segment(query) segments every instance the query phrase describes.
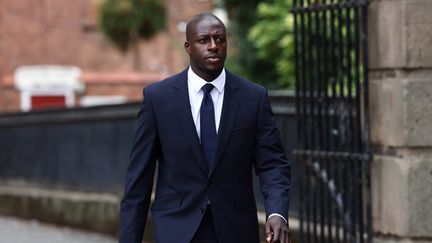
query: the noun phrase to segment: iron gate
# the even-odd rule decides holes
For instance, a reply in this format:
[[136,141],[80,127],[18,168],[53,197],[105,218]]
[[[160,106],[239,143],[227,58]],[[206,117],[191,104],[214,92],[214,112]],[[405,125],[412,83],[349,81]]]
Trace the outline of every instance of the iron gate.
[[372,242],[370,183],[370,165],[368,109],[367,38],[366,34],[367,4],[366,0],[293,0],[295,60],[296,80],[296,108],[298,116],[298,143],[294,153],[298,162],[299,184],[299,201],[300,237],[301,243],[318,242]]

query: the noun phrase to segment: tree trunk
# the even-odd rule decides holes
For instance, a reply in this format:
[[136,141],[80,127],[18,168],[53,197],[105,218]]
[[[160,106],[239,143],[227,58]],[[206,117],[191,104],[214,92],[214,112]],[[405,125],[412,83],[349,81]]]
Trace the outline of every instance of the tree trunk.
[[138,31],[135,29],[131,31],[130,36],[130,40],[132,48],[133,61],[133,65],[134,71],[139,71],[142,69],[141,64],[141,57],[139,45],[139,38]]

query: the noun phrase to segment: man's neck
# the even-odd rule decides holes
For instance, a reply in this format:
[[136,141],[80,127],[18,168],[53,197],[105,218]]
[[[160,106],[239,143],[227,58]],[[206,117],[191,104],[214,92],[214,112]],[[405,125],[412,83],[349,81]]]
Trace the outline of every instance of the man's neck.
[[216,79],[221,73],[223,69],[215,71],[203,71],[198,68],[196,68],[193,66],[191,66],[192,69],[195,74],[203,79],[208,82],[210,82]]

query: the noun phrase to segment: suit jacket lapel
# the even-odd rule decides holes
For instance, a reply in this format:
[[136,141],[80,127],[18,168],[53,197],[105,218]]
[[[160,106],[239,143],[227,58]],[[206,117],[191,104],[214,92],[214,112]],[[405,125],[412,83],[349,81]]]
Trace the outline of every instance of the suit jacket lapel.
[[174,99],[177,104],[176,111],[179,122],[180,123],[184,133],[184,136],[190,145],[193,153],[201,169],[208,175],[208,170],[204,155],[202,151],[201,146],[194,122],[192,116],[190,107],[190,103],[188,91],[187,80],[187,69],[181,73],[180,77],[174,86]]
[[222,111],[218,133],[218,142],[215,157],[211,167],[209,177],[215,169],[219,163],[224,150],[226,146],[236,119],[239,97],[238,87],[235,81],[235,77],[227,71],[225,89]]

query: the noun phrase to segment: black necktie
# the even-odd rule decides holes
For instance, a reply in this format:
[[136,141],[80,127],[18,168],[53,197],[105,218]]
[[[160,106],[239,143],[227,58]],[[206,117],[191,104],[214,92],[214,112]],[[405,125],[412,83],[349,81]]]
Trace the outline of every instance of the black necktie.
[[214,108],[212,98],[210,93],[214,86],[208,83],[203,86],[202,88],[204,95],[201,106],[200,111],[200,122],[201,144],[206,158],[209,169],[214,158],[216,149],[217,140],[217,136],[215,123],[215,119]]

